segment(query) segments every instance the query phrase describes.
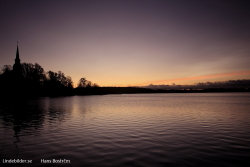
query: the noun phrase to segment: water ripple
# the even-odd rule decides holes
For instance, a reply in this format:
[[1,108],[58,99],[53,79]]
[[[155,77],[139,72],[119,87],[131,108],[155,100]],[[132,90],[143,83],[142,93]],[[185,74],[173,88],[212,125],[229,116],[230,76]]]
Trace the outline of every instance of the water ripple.
[[32,166],[40,166],[40,159],[44,159],[63,158],[72,160],[71,166],[140,166],[144,167],[161,166],[250,166],[250,144],[249,140],[250,136],[250,94],[244,93],[212,93],[208,94],[152,94],[130,95],[86,96],[81,96],[53,98],[43,98],[31,100],[21,107],[27,111],[26,113],[19,114],[15,111],[20,109],[3,104],[0,105],[0,158],[19,158],[28,159],[32,158],[35,162]]

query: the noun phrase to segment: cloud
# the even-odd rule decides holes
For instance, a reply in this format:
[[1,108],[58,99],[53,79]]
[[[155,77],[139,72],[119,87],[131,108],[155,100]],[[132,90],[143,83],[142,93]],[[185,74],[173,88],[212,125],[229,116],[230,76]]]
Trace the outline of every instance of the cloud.
[[141,86],[145,88],[156,89],[175,89],[179,90],[186,89],[203,89],[220,88],[224,88],[228,89],[237,88],[250,88],[250,79],[246,79],[248,80],[232,80],[221,82],[213,82],[199,83],[192,85],[159,85],[155,85],[151,84],[147,86]]
[[169,82],[182,81],[187,80],[191,80],[206,79],[210,78],[225,77],[229,76],[246,75],[250,75],[250,70],[247,70],[243,71],[236,71],[232,72],[218,73],[206,75],[193,77],[181,78],[174,79],[160,80],[151,81],[146,83],[140,85],[151,84],[157,84]]

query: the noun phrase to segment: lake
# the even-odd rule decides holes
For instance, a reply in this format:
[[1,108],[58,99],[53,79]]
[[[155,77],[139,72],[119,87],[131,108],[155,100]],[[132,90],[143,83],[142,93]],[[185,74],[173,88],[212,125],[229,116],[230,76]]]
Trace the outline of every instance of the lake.
[[132,94],[114,95],[58,97],[52,98],[48,97],[28,100],[13,101],[5,100],[0,103],[0,155],[1,165],[11,166],[2,161],[16,159],[32,160],[32,164],[20,164],[16,166],[66,166],[129,167],[200,166],[250,166],[250,93],[186,93],[170,94]]

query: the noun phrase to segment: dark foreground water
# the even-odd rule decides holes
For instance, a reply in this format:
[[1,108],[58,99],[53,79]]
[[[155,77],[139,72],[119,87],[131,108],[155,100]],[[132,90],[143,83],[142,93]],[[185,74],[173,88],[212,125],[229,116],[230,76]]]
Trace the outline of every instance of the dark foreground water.
[[[120,167],[125,166],[129,167],[138,166],[153,167],[164,166],[250,166],[250,93],[212,93],[204,94],[142,94],[120,95],[90,96],[81,96],[50,98],[42,98],[19,102],[1,101],[0,106],[0,166],[11,166],[2,161],[13,159],[32,160],[32,164],[16,165],[20,166],[91,166],[102,167],[111,166]],[[71,160],[68,164],[54,164],[52,159],[61,160]],[[52,164],[40,163],[51,159]]]

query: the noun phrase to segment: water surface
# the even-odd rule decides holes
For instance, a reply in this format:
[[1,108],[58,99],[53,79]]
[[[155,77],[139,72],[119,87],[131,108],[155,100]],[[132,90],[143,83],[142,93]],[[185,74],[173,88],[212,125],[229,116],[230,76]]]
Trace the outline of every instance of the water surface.
[[52,166],[143,166],[147,167],[156,166],[250,166],[250,93],[206,93],[181,94],[138,94],[94,96],[79,96],[35,99],[18,102],[5,101],[0,103],[0,159],[7,159],[20,158],[33,160],[33,166],[46,166],[40,163],[42,159],[64,159],[71,160],[70,164],[61,164]]

